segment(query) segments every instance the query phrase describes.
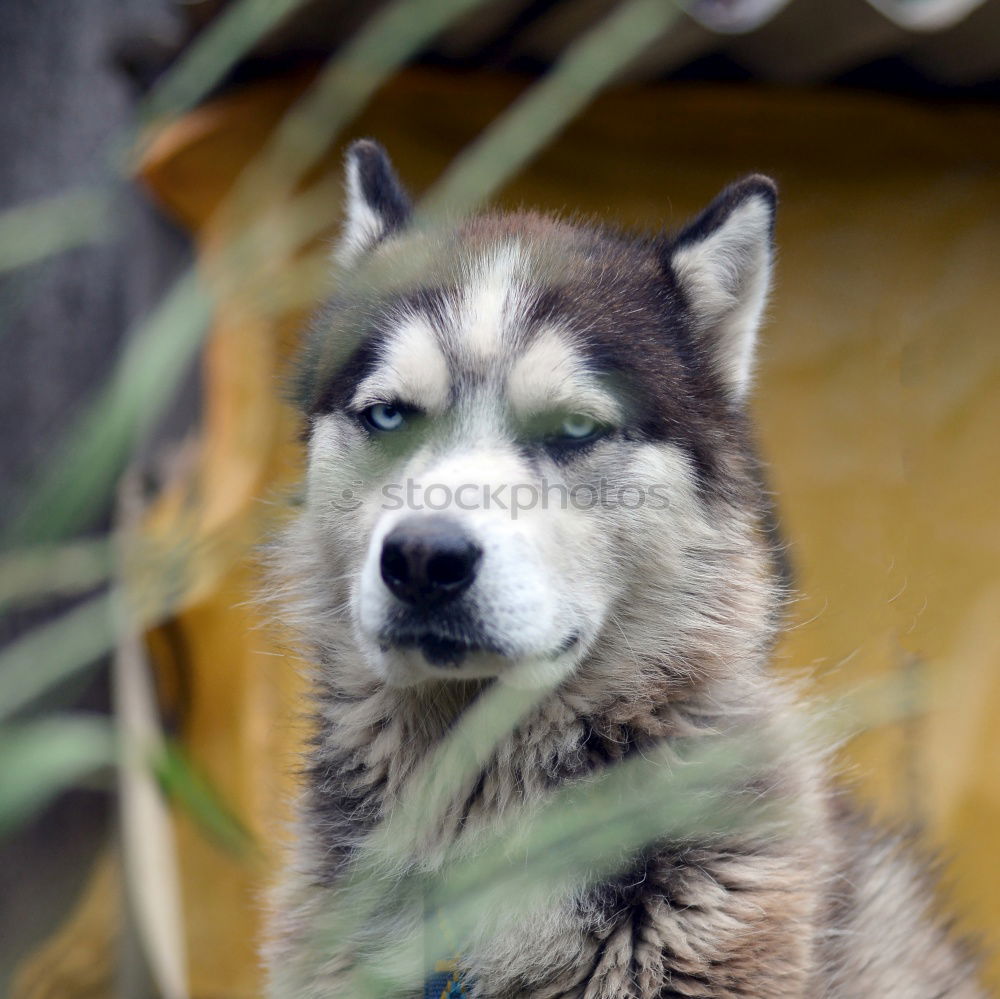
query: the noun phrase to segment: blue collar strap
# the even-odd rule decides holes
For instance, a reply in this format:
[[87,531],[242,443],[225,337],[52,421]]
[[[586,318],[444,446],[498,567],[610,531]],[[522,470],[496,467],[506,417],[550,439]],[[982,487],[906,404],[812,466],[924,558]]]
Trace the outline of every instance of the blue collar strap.
[[456,963],[452,961],[439,962],[425,984],[424,991],[424,999],[465,999],[468,995],[462,983],[462,974],[458,969]]

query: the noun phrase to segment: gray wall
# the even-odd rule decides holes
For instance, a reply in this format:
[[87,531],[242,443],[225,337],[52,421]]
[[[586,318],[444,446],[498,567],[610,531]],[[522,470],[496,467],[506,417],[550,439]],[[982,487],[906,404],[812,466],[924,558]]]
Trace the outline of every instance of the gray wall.
[[[128,330],[154,303],[189,255],[185,238],[160,217],[138,190],[119,180],[116,201],[116,235],[100,245],[67,252],[39,266],[0,279],[0,516],[11,511],[32,476],[75,418],[79,406],[102,383]],[[156,51],[157,45],[135,42],[172,31],[172,0],[4,0],[0,28],[0,209],[109,178],[108,144],[127,126],[141,89],[135,78],[121,69],[121,52],[130,52],[134,70],[152,70],[134,55]],[[76,897],[93,855],[107,833],[111,798],[104,793],[80,791],[66,797],[29,828],[0,843],[0,996],[7,993],[6,979],[15,960],[49,932]],[[57,702],[102,711],[108,698],[102,670],[87,683],[58,692]],[[0,640],[27,627],[53,608],[0,622]],[[188,391],[171,422],[175,430],[190,422],[196,411],[195,397]]]
[[[114,215],[116,234],[104,244],[71,251],[4,280],[0,286],[0,336],[3,346],[0,391],[0,509],[8,509],[15,490],[24,484],[70,421],[77,407],[100,383],[127,329],[153,305],[186,253],[184,238],[161,219],[139,192],[119,180]],[[6,0],[0,26],[0,208],[111,178],[108,147],[129,121],[140,88],[119,66],[119,52],[136,49],[135,39],[169,31],[172,0]]]

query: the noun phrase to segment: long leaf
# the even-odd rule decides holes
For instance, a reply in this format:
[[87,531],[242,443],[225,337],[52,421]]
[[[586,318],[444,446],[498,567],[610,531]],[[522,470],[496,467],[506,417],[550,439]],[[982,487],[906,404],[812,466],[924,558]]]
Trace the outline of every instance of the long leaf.
[[111,571],[110,542],[104,538],[78,540],[61,545],[48,545],[13,551],[0,557],[0,610],[11,604],[27,602],[35,598],[53,596],[71,596],[85,592],[108,580]]
[[27,266],[56,253],[104,238],[110,233],[110,194],[106,191],[94,188],[56,195],[20,205],[0,213],[0,273]]
[[23,709],[51,688],[68,679],[85,667],[93,664],[113,646],[114,630],[112,615],[112,596],[103,594],[86,601],[54,621],[20,638],[0,653],[0,721]]
[[79,423],[48,464],[52,470],[41,481],[20,517],[8,528],[4,539],[8,545],[49,541],[85,526],[105,503],[131,449],[157,424],[194,357],[210,315],[210,298],[193,271],[187,272],[128,342],[111,378],[96,400],[91,402]]
[[115,599],[114,609],[119,621],[120,636],[112,670],[115,716],[121,740],[119,774],[119,804],[127,889],[138,932],[154,980],[163,999],[184,999],[188,996],[180,880],[172,820],[154,773],[153,761],[163,753],[163,742],[154,690],[138,625],[125,600]]
[[112,726],[104,719],[82,716],[54,716],[41,720],[0,726],[0,827],[1,836],[29,819],[59,794],[112,765],[115,759],[116,745]]
[[590,102],[597,93],[607,85],[682,14],[674,0],[631,0],[617,5],[609,16],[572,43],[552,69],[502,114],[468,147],[464,150],[422,200],[418,213],[424,219],[467,213],[495,191]]
[[167,741],[152,761],[155,773],[164,792],[172,802],[182,809],[216,842],[224,849],[236,855],[245,855],[254,846],[251,835],[245,826],[223,800],[217,788],[195,766],[182,745]]
[[305,0],[240,0],[225,8],[205,26],[175,62],[154,85],[139,108],[139,120],[146,121],[164,114],[175,114],[191,108],[207,95],[257,42],[302,4]]

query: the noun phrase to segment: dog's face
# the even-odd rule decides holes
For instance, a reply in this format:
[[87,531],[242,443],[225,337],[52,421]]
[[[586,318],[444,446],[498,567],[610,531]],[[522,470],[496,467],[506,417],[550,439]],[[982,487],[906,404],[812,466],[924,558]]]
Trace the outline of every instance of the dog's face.
[[496,676],[515,666],[561,675],[602,644],[622,642],[631,655],[679,653],[684,637],[723,606],[729,558],[745,533],[750,461],[742,419],[753,345],[769,282],[774,189],[766,178],[751,178],[725,191],[693,225],[673,239],[633,239],[533,215],[483,216],[442,233],[407,228],[410,207],[380,147],[361,141],[347,153],[348,204],[337,295],[317,321],[301,369],[301,397],[310,427],[305,512],[310,559],[331,631],[347,619],[367,664],[390,684]]

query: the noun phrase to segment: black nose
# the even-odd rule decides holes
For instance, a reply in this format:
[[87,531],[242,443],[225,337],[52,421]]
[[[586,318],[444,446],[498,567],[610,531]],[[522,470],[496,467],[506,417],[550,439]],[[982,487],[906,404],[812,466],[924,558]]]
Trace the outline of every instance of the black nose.
[[382,578],[389,590],[399,599],[411,605],[429,605],[453,599],[469,587],[474,580],[482,552],[481,548],[464,533],[459,525],[447,517],[424,516],[406,520],[394,527],[383,541],[380,565]]

